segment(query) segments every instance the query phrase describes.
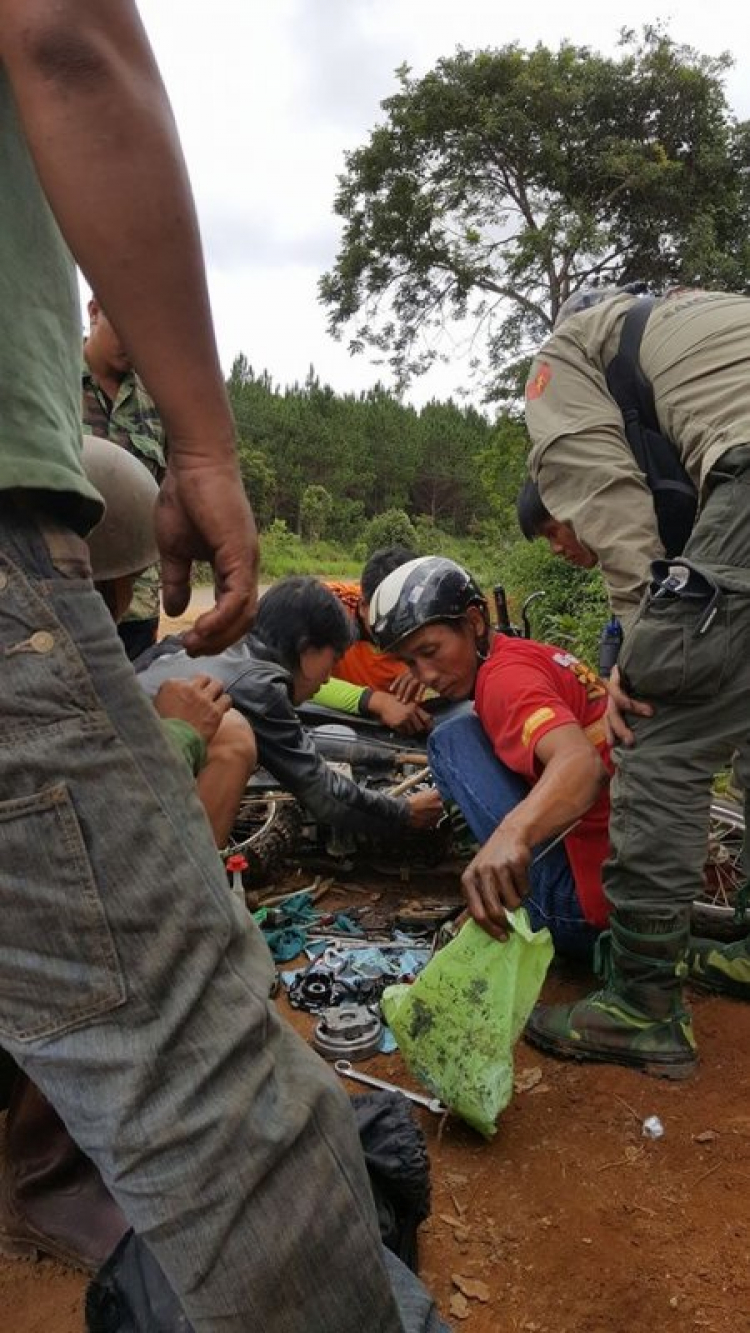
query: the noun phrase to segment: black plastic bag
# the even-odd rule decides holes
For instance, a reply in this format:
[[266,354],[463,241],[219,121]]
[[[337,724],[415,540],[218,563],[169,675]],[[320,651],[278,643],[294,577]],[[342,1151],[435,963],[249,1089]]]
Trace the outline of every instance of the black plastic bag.
[[354,1097],[352,1101],[376,1207],[383,1244],[414,1271],[418,1272],[417,1251],[417,1229],[430,1213],[430,1191],[429,1162],[424,1135],[413,1117],[408,1100],[400,1094],[381,1091]]
[[89,1285],[86,1295],[85,1314],[87,1333],[194,1333],[193,1327],[183,1312],[179,1301],[155,1258],[140,1237],[129,1230]]
[[[438,1333],[442,1327],[428,1294],[403,1264],[416,1270],[418,1225],[429,1215],[430,1199],[429,1164],[423,1133],[413,1118],[408,1100],[398,1093],[379,1091],[352,1098],[376,1207],[383,1243],[400,1260],[387,1263],[406,1333]],[[129,1231],[94,1278],[87,1289],[85,1313],[87,1333],[195,1333],[159,1265],[142,1239]]]

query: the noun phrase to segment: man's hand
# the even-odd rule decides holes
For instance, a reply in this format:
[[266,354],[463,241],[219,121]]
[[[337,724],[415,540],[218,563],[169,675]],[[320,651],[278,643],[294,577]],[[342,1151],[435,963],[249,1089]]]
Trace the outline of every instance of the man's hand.
[[619,668],[615,665],[607,683],[608,695],[607,711],[604,718],[606,737],[609,745],[612,746],[618,742],[631,747],[635,740],[634,734],[626,722],[624,714],[631,713],[640,716],[652,716],[654,711],[651,705],[643,701],[633,699],[621,688]]
[[230,454],[220,463],[216,457],[173,452],[156,509],[156,532],[162,559],[163,604],[167,615],[178,615],[186,608],[190,594],[190,576],[192,560],[209,560],[214,570],[216,607],[200,616],[191,630],[184,635],[184,645],[189,655],[216,654],[240,638],[251,623],[257,603],[258,540],[252,513],[246,498],[234,457]]
[[442,799],[437,789],[429,789],[415,794],[407,798],[409,809],[409,822],[411,827],[418,829],[427,829],[435,827],[445,813]]
[[432,717],[415,703],[404,703],[386,691],[374,691],[369,700],[368,711],[388,728],[409,735],[426,732],[432,727]]
[[402,703],[421,702],[426,694],[425,689],[416,677],[407,669],[391,683],[389,688],[392,695]]
[[159,689],[153,701],[155,709],[161,717],[181,720],[192,726],[208,744],[212,741],[224,716],[232,707],[232,702],[221,683],[208,675],[200,675],[188,680],[175,679],[165,681]]
[[501,825],[480,850],[467,867],[461,879],[461,887],[471,916],[486,932],[499,940],[506,940],[509,932],[506,911],[518,908],[529,890],[528,869],[531,859],[531,849],[525,839],[511,828]]

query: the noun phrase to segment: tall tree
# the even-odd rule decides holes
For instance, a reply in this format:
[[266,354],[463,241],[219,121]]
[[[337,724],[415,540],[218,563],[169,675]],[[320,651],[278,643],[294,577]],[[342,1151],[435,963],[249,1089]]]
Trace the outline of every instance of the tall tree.
[[385,116],[363,147],[348,153],[334,207],[345,223],[336,265],[321,279],[320,298],[329,308],[331,332],[351,331],[350,349],[386,352],[401,385],[445,354],[444,326],[451,319],[467,321],[475,368],[493,383],[495,394],[515,396],[526,357],[551,327],[560,304],[582,284],[644,279],[657,289],[676,281],[744,290],[750,278],[748,130],[729,113],[722,82],[730,58],[703,56],[657,28],[646,28],[641,39],[624,32],[616,59],[564,42],[556,52],[540,45],[528,52],[515,45],[472,53],[460,49],[418,80],[405,65],[397,73],[400,91],[382,103]]

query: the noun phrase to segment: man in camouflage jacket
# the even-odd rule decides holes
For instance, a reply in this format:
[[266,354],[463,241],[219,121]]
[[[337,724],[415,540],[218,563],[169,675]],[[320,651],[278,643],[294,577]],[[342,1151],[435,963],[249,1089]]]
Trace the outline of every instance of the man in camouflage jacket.
[[[121,445],[140,459],[159,483],[163,480],[166,464],[164,430],[154,403],[137,374],[116,332],[94,296],[89,303],[90,333],[84,344],[82,385],[84,426],[87,432],[110,440]],[[160,574],[158,565],[152,565],[136,579],[131,607],[119,626],[119,633],[129,657],[133,659],[156,641],[160,614]]]

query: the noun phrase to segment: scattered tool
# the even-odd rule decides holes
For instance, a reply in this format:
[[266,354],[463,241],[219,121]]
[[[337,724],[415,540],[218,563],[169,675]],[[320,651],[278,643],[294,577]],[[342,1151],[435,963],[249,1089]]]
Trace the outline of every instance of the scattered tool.
[[418,1094],[399,1086],[364,1073],[354,1069],[350,1061],[341,1059],[335,1062],[334,1069],[341,1077],[348,1078],[372,1087],[388,1091],[398,1092],[415,1104],[424,1107],[433,1113],[439,1115],[445,1114],[448,1109],[437,1098]]
[[430,776],[430,767],[423,767],[420,770],[406,778],[394,786],[387,789],[387,794],[393,797],[399,796],[408,790],[426,781]]

